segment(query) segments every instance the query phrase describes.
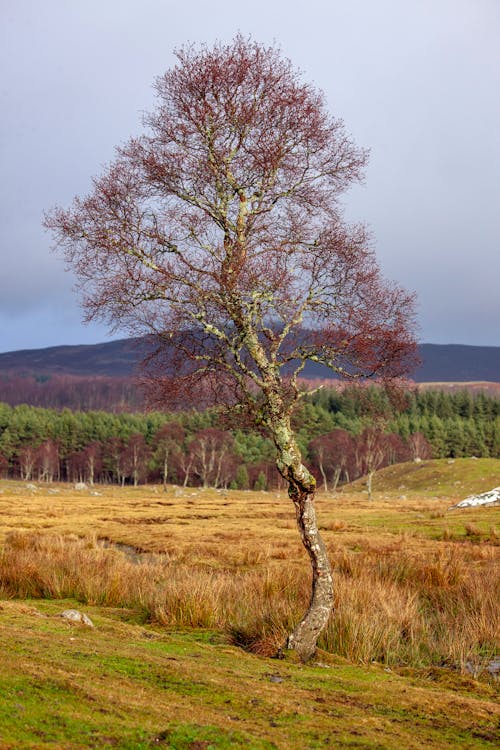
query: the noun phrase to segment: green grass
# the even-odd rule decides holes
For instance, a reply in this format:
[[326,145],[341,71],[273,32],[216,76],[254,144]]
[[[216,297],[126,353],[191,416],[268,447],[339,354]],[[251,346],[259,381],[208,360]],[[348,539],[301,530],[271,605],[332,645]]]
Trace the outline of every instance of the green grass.
[[148,750],[153,747],[193,750],[220,748],[290,749],[317,748],[437,748],[495,748],[500,711],[494,701],[496,687],[444,670],[435,670],[432,680],[414,670],[400,674],[377,665],[360,667],[321,653],[317,664],[304,666],[290,661],[277,661],[248,654],[225,643],[220,634],[208,631],[169,632],[134,622],[134,613],[95,607],[84,607],[97,626],[93,629],[67,623],[56,615],[76,603],[66,601],[0,602],[0,647],[3,655],[0,682],[0,746],[1,750],[28,749],[118,748],[122,750]]

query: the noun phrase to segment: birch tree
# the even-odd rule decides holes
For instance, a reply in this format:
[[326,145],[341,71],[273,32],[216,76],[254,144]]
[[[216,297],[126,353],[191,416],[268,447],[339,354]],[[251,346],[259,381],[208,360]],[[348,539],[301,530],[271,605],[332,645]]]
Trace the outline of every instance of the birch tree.
[[116,329],[150,334],[155,342],[156,392],[159,400],[182,393],[199,405],[212,397],[231,406],[235,414],[265,430],[275,445],[277,468],[287,484],[301,537],[312,567],[311,604],[284,644],[306,661],[314,654],[317,641],[331,614],[333,603],[332,570],[315,518],[315,479],[303,463],[291,417],[302,396],[300,376],[307,361],[322,363],[341,376],[355,378],[365,376],[393,377],[407,372],[414,352],[412,295],[382,278],[364,226],[347,224],[342,215],[341,195],[362,177],[368,154],[353,143],[341,120],[329,114],[323,94],[306,82],[276,47],[267,47],[238,35],[230,44],[217,44],[212,48],[188,46],[177,51],[177,64],[156,80],[157,107],[144,118],[144,132],[116,150],[116,158],[95,182],[89,196],[77,198],[69,209],[56,208],[47,215],[46,224],[78,278],[88,319],[103,319]]

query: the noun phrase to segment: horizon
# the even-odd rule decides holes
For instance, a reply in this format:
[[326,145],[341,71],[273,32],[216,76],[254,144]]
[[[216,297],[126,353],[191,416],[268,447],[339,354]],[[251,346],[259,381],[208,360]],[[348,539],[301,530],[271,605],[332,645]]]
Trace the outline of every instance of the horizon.
[[[36,351],[42,351],[50,349],[72,348],[91,347],[109,344],[116,342],[145,338],[148,334],[133,336],[119,336],[105,340],[101,340],[89,343],[88,342],[74,343],[53,344],[48,346],[34,347],[25,347],[18,349],[11,349],[0,352],[0,356],[9,354]],[[424,341],[417,341],[417,347],[429,346],[442,347],[463,347],[487,349],[500,349],[500,345],[476,344],[450,342],[443,343]]]

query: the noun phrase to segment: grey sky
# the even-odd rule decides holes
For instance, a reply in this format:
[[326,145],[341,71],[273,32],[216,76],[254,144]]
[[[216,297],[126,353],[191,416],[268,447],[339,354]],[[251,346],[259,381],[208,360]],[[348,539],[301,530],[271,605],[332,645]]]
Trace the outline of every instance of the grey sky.
[[348,218],[368,222],[376,239],[377,254],[385,274],[418,293],[422,342],[500,345],[500,0],[313,0],[295,5],[289,0],[260,0],[236,5],[233,0],[192,1],[134,0],[0,0],[0,254],[0,351],[64,344],[98,342],[108,338],[104,327],[83,326],[71,276],[64,271],[62,260],[49,253],[50,237],[41,229],[42,212],[56,204],[67,206],[74,195],[88,191],[90,181],[113,156],[113,147],[141,130],[141,113],[153,106],[152,80],[173,64],[173,49],[185,43],[230,40],[238,30],[264,42],[276,41],[308,80],[324,90],[332,113],[343,118],[357,144],[372,148],[366,184],[348,193],[345,201]]

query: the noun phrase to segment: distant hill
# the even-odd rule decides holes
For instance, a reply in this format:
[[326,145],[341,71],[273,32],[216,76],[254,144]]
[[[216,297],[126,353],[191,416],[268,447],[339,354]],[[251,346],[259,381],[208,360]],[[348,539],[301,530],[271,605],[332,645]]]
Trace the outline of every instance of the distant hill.
[[[146,338],[129,338],[93,345],[58,346],[43,349],[21,350],[0,354],[0,375],[18,375],[34,377],[60,375],[124,377],[133,375],[146,350]],[[480,346],[423,344],[418,347],[422,363],[412,378],[417,382],[459,382],[481,381],[500,382],[500,347],[486,347]],[[332,379],[332,373],[326,367],[313,363],[308,363],[303,373],[304,378]]]
[[139,338],[129,338],[92,345],[70,345],[45,348],[14,351],[0,354],[0,374],[4,373],[21,375],[26,376],[55,375],[103,376],[120,377],[132,375],[145,353],[145,339]]

